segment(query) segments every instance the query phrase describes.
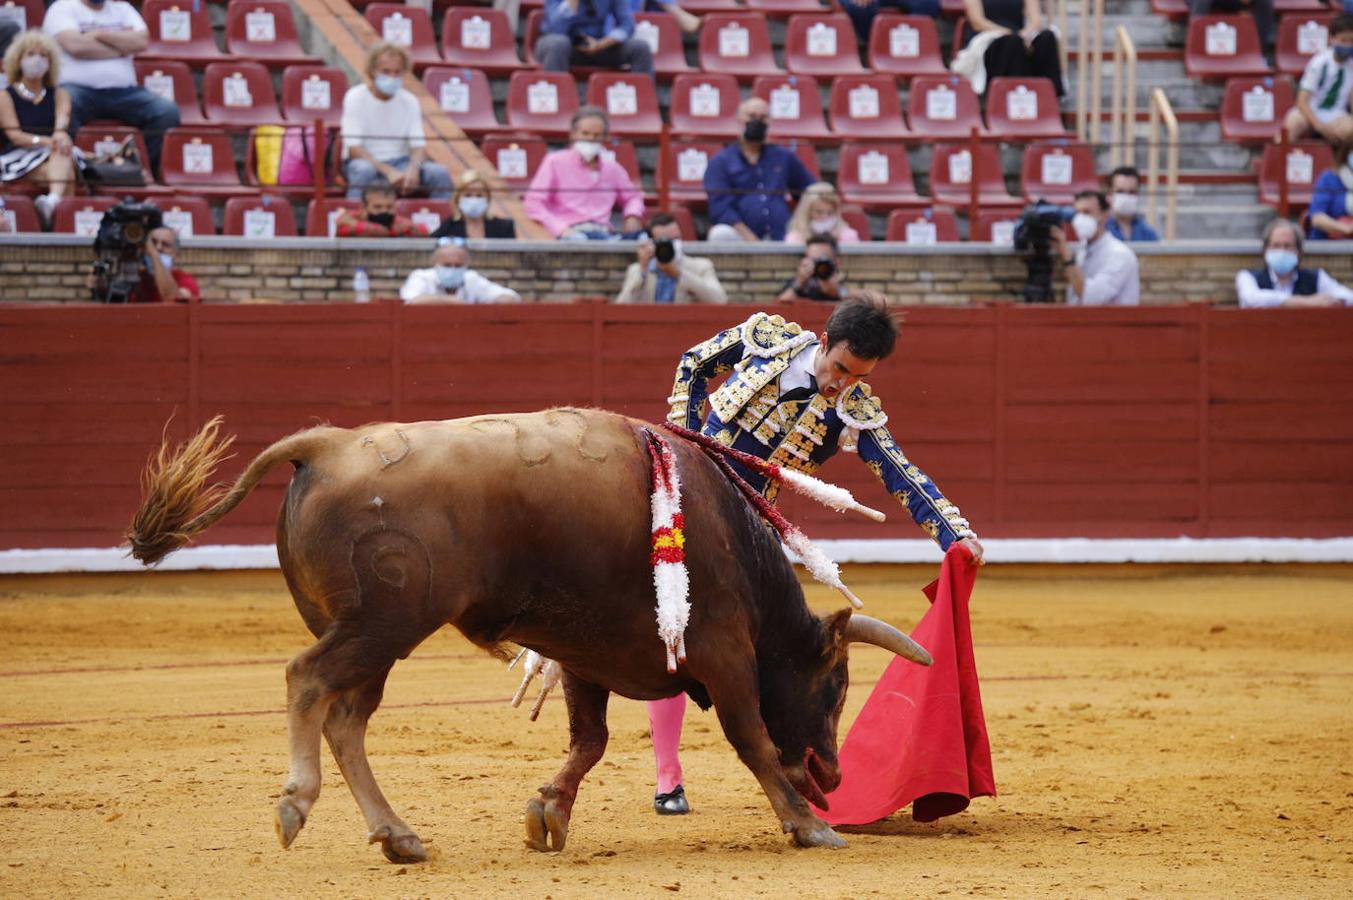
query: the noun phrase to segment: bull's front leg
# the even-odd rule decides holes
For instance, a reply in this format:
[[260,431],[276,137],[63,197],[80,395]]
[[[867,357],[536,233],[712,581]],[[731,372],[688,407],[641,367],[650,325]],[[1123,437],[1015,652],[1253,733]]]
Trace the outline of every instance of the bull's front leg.
[[572,811],[580,783],[585,775],[603,756],[608,740],[606,717],[609,691],[577,678],[565,669],[562,680],[570,725],[570,752],[565,764],[551,783],[540,788],[540,796],[528,801],[525,824],[527,846],[537,851],[562,851],[565,845]]

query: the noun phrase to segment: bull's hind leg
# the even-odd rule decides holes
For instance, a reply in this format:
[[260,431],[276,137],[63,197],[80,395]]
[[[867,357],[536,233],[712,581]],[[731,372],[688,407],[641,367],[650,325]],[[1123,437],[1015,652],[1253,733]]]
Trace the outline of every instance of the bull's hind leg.
[[338,697],[330,707],[323,729],[332,752],[344,777],[366,820],[370,843],[380,843],[384,854],[391,862],[421,862],[427,858],[426,851],[418,837],[392,809],[379,787],[369,764],[365,749],[365,737],[368,720],[380,703],[389,668],[361,686],[348,691]]
[[579,679],[565,671],[562,679],[570,725],[570,752],[565,764],[550,784],[540,788],[540,796],[527,801],[526,820],[527,846],[538,851],[562,851],[565,845],[572,811],[581,780],[603,756],[608,740],[606,717],[609,691]]

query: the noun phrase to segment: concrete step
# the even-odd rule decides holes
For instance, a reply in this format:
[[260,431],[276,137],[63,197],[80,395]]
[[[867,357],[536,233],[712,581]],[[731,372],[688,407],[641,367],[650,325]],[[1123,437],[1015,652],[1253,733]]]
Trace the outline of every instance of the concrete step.
[[[1163,17],[1134,14],[1108,14],[1107,10],[1102,22],[1102,47],[1105,52],[1112,52],[1117,27],[1124,26],[1135,45],[1139,50],[1145,47],[1169,47],[1182,46],[1186,30]],[[1078,15],[1069,15],[1065,39],[1068,50],[1076,52],[1079,48],[1081,21]],[[1093,41],[1093,31],[1090,36]]]
[[[1163,87],[1172,105],[1176,110],[1217,109],[1220,105],[1223,87],[1220,83],[1211,83],[1190,79],[1185,72],[1182,61],[1148,61],[1138,63],[1135,94],[1139,108],[1145,108],[1155,87]],[[1100,96],[1104,109],[1108,109],[1111,101],[1113,84],[1113,67],[1107,64],[1101,69]],[[1068,94],[1073,103],[1078,96],[1078,79],[1082,68],[1073,62],[1068,71]],[[1086,66],[1086,78],[1090,77],[1089,67]]]

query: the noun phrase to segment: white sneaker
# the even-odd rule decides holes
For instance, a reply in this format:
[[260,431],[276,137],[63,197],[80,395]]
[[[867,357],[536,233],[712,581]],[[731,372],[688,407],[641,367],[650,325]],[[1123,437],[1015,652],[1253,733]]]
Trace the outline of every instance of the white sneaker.
[[50,194],[45,194],[39,196],[34,199],[34,205],[44,228],[51,228],[53,214],[57,199]]

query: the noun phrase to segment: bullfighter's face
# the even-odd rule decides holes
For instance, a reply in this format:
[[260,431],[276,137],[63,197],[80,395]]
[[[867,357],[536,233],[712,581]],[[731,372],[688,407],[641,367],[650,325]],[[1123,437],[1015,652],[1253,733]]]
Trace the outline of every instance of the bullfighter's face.
[[846,341],[842,340],[829,347],[825,333],[821,339],[820,347],[815,363],[815,375],[820,393],[833,402],[839,395],[870,374],[879,360],[860,357],[851,352]]

